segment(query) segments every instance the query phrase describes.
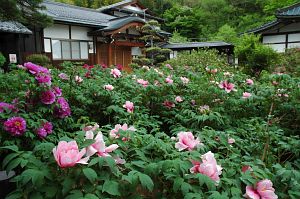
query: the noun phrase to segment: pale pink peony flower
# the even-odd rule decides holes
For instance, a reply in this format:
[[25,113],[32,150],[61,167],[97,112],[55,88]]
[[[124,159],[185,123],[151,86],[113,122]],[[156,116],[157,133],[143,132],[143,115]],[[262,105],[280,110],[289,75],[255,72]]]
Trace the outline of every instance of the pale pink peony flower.
[[173,81],[169,75],[165,80],[165,82],[169,84],[173,84]]
[[80,164],[88,164],[87,162],[89,159],[89,157],[82,158],[86,152],[86,149],[83,149],[79,152],[78,146],[76,142],[77,141],[72,141],[68,142],[64,141],[60,141],[58,144],[58,146],[53,149],[53,154],[58,165],[62,168],[72,167],[79,163]]
[[61,79],[64,80],[69,80],[68,74],[67,76],[65,73],[61,73],[57,76]]
[[194,161],[192,161],[193,165],[194,165],[190,170],[191,173],[200,173],[207,176],[216,182],[219,182],[220,178],[219,177],[222,173],[222,168],[219,164],[218,166],[215,157],[214,159],[214,154],[210,151],[205,154],[201,156],[202,162]]
[[127,112],[132,113],[133,113],[134,109],[134,104],[132,102],[128,101],[127,100],[123,106],[127,111]]
[[175,107],[175,104],[173,102],[166,100],[165,100],[163,104],[166,108],[170,109]]
[[229,93],[234,90],[235,85],[231,83],[229,83],[226,81],[222,81],[219,85],[220,88],[223,89],[228,93]]
[[235,143],[235,139],[231,138],[228,138],[228,144],[231,144]]
[[118,156],[116,156],[112,158],[114,159],[116,164],[118,165],[121,164],[125,164],[126,162],[126,161]]
[[26,122],[24,118],[20,117],[13,117],[11,118],[10,118],[4,122],[4,130],[8,131],[11,135],[15,136],[19,136],[24,134],[26,130]]
[[171,70],[173,70],[173,67],[169,64],[164,65]]
[[251,97],[252,95],[252,94],[248,92],[244,92],[242,98],[246,99],[247,98]]
[[83,80],[80,76],[75,76],[75,81],[76,83],[80,83],[84,81]]
[[200,106],[198,110],[201,111],[199,112],[204,114],[209,112],[210,111],[210,107],[207,105],[203,105],[201,106]]
[[95,126],[91,126],[91,125],[83,127],[83,131],[86,131],[84,132],[89,131],[93,131],[93,132],[99,128],[99,126],[96,122],[96,124],[93,125]]
[[278,197],[275,193],[275,189],[272,187],[273,185],[271,181],[267,179],[263,180],[262,180],[256,183],[256,188],[255,188],[251,186],[246,186],[246,192],[244,196],[249,199],[277,199]]
[[115,88],[111,85],[109,84],[105,85],[104,84],[104,89],[110,91],[111,91]]
[[193,150],[196,146],[200,144],[200,142],[199,138],[197,138],[195,139],[193,134],[191,133],[193,132],[179,132],[178,135],[179,141],[175,144],[175,148],[179,150],[180,151],[185,150],[189,150],[189,151]]
[[131,125],[128,129],[128,125],[126,123],[122,125],[118,124],[114,126],[116,127],[109,132],[111,133],[109,133],[111,138],[119,138],[120,136],[119,130],[120,132],[120,130],[127,131],[136,131],[136,129],[132,126]]
[[95,138],[95,140],[94,137],[94,133],[91,131],[87,131],[85,135],[86,140],[87,139],[94,139],[95,141],[93,144],[87,147],[86,146],[87,156],[93,156],[96,152],[98,156],[105,157],[112,156],[108,153],[110,153],[115,150],[119,147],[117,144],[113,144],[107,147],[106,148],[102,133],[100,132],[99,131]]
[[190,80],[188,78],[184,77],[180,77],[181,80],[183,84],[188,84]]
[[116,69],[111,69],[111,73],[110,73],[114,78],[118,78],[122,76],[121,71],[119,69],[115,68]]
[[177,96],[175,99],[175,101],[179,103],[183,101],[184,100],[180,97],[182,96]]
[[246,84],[251,85],[255,84],[253,83],[255,82],[251,79],[246,79]]
[[149,83],[148,81],[141,79],[137,79],[137,83],[138,83],[144,87],[147,87]]
[[215,74],[218,72],[217,68],[212,69],[208,67],[205,68],[208,73]]

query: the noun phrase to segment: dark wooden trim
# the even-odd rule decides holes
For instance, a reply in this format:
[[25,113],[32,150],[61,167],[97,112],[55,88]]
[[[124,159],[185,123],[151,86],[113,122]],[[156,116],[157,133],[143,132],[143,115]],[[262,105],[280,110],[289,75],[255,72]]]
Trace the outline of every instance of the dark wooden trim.
[[135,42],[121,41],[116,41],[115,40],[114,45],[118,46],[122,46],[137,47],[145,47],[145,44],[140,42],[140,43]]
[[104,35],[110,35],[118,33],[131,27],[137,26],[140,27],[144,25],[144,23],[138,22],[133,22],[129,23],[125,25],[118,29],[112,31],[106,32],[105,31]]
[[284,32],[272,33],[261,34],[262,37],[265,36],[282,35],[289,34],[300,33],[300,31],[292,31],[288,32]]
[[69,31],[69,39],[71,40],[72,39],[71,34],[71,25],[68,25]]

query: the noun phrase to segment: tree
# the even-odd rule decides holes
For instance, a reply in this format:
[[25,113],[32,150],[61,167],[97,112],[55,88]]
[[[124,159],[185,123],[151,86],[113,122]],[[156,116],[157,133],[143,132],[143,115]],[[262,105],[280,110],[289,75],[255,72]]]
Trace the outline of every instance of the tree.
[[219,29],[217,33],[210,38],[212,40],[219,41],[223,41],[228,42],[234,44],[236,44],[238,39],[237,34],[234,28],[233,28],[227,24],[226,24],[219,28]]
[[44,14],[40,11],[46,8],[40,4],[44,1],[42,0],[0,0],[0,20],[5,21],[17,21],[25,24],[28,25],[44,27],[48,26],[52,21],[52,19],[45,14]]

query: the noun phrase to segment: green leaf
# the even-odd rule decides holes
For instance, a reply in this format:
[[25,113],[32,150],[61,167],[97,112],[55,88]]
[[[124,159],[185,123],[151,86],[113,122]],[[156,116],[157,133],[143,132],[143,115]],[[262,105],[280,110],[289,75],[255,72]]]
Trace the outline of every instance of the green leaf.
[[19,155],[18,153],[12,153],[8,155],[4,158],[4,159],[2,163],[3,168],[5,168],[8,163],[13,159]]
[[17,199],[24,198],[22,196],[22,192],[20,191],[16,191],[11,193],[4,199]]
[[154,187],[154,184],[152,180],[148,175],[141,173],[138,174],[139,178],[139,179],[143,187],[149,189],[147,190],[152,191]]
[[8,164],[8,166],[6,168],[7,174],[10,170],[11,171],[15,168],[21,163],[22,159],[21,158],[17,158],[13,160]]
[[7,149],[11,150],[15,152],[16,152],[20,151],[18,150],[18,146],[14,145],[10,145],[12,146],[6,146],[0,147],[0,149]]
[[74,184],[74,180],[69,177],[65,178],[65,179],[62,184],[63,186],[62,193],[64,194],[68,193],[71,189],[73,184]]
[[96,195],[92,194],[86,194],[84,198],[87,199],[99,199]]
[[30,199],[43,199],[43,198],[42,194],[38,192],[34,192],[34,193],[30,195]]
[[119,196],[120,196],[119,188],[119,184],[117,182],[108,180],[103,184],[102,192],[106,192],[110,194],[110,195]]
[[58,189],[56,188],[58,187],[51,186],[47,186],[43,188],[44,193],[45,191],[46,197],[53,198],[54,198],[55,194],[56,194]]
[[84,148],[91,145],[95,143],[95,140],[93,139],[88,139],[86,140],[85,140],[81,146],[81,148]]
[[176,192],[178,191],[181,185],[184,181],[184,179],[179,177],[178,177],[174,180],[173,187],[173,191]]
[[93,183],[97,178],[97,174],[93,169],[89,168],[87,168],[83,169],[83,171],[84,175],[88,178],[91,183]]
[[188,193],[190,189],[191,191],[192,189],[191,185],[185,182],[184,181],[181,185],[181,190],[183,194],[184,195]]

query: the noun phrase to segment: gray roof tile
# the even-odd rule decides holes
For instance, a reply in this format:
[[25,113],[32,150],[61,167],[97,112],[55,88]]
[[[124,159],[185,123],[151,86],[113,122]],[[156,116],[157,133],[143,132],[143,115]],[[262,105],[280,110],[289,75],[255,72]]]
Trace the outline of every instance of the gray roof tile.
[[80,7],[62,3],[55,2],[47,0],[46,0],[42,3],[46,8],[46,10],[41,11],[54,19],[54,20],[72,23],[77,23],[86,25],[91,26],[102,26],[110,20],[116,18],[113,16],[101,13],[98,11],[93,9],[85,8]]
[[213,47],[229,46],[233,46],[234,45],[225,42],[219,41],[215,42],[195,42],[177,43],[169,43],[162,46],[162,48],[177,49],[192,48],[196,48]]
[[20,23],[12,21],[0,21],[0,32],[18,33],[21,34],[32,34],[32,32],[26,27]]
[[296,4],[290,6],[279,10],[276,13],[276,15],[278,18],[283,17],[300,17],[300,3],[296,3]]

